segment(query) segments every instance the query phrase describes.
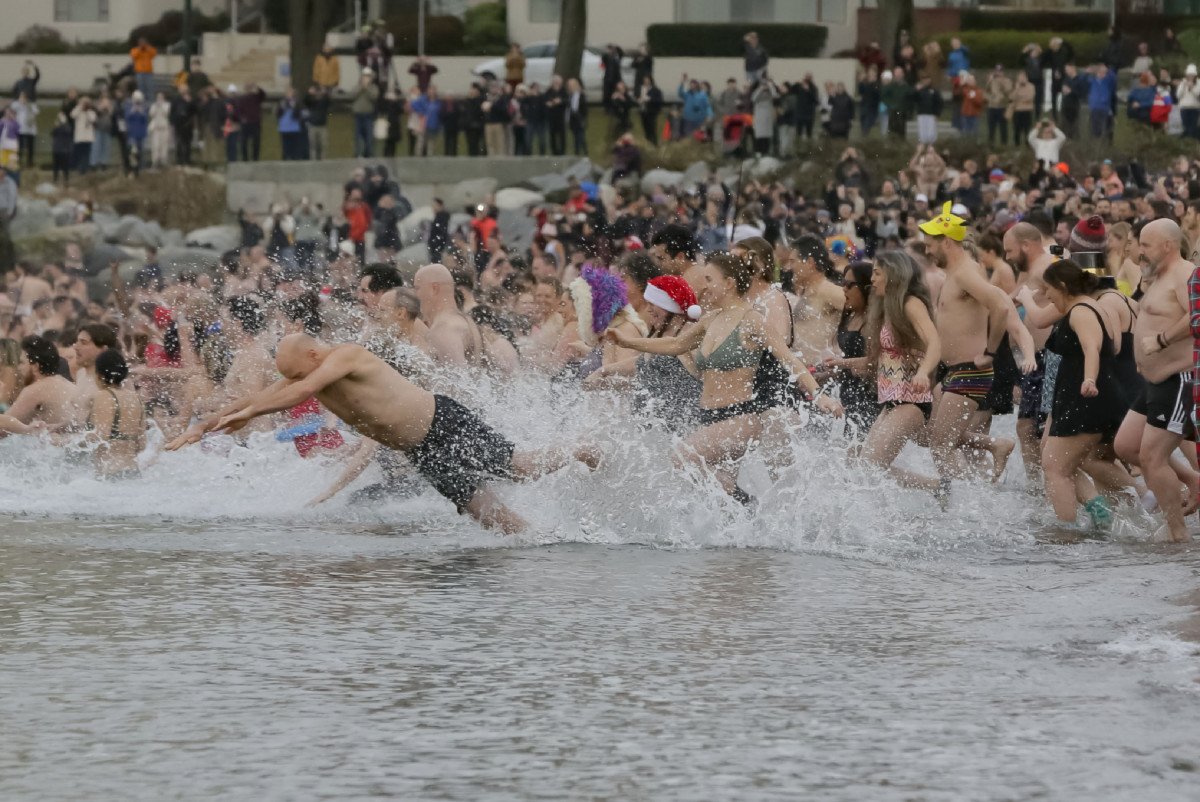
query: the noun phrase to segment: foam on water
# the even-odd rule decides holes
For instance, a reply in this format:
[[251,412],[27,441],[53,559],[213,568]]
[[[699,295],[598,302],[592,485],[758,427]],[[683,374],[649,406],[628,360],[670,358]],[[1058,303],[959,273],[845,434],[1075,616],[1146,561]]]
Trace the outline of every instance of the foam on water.
[[[850,464],[846,457],[847,440],[818,423],[807,427],[795,416],[779,449],[788,456],[769,467],[764,448],[751,453],[742,466],[741,483],[760,502],[752,515],[727,496],[713,481],[673,468],[669,455],[677,440],[660,423],[636,416],[618,395],[588,393],[529,377],[500,383],[482,379],[457,396],[524,449],[590,441],[601,449],[606,460],[595,474],[576,464],[528,485],[501,485],[501,496],[530,521],[532,533],[520,539],[525,543],[586,542],[689,548],[716,547],[765,548],[895,559],[970,548],[1010,548],[1032,543],[1032,533],[1050,519],[1044,504],[1025,497],[1018,455],[1013,458],[1005,484],[997,487],[981,479],[956,483],[949,511],[942,513],[926,493],[902,489],[878,472]],[[416,498],[387,502],[367,508],[351,506],[348,491],[315,510],[304,506],[338,476],[342,465],[329,457],[301,460],[290,443],[278,443],[268,434],[253,435],[245,448],[220,435],[176,453],[157,453],[161,438],[155,431],[145,455],[142,479],[110,483],[95,479],[89,464],[25,437],[0,441],[0,469],[7,477],[0,489],[0,510],[23,515],[190,521],[238,521],[391,524],[448,541],[490,542],[470,519],[455,515],[450,505],[430,490]],[[927,453],[910,445],[900,461],[933,474]],[[372,481],[374,467],[353,486]],[[1011,420],[1000,419],[999,428],[1011,429]]]

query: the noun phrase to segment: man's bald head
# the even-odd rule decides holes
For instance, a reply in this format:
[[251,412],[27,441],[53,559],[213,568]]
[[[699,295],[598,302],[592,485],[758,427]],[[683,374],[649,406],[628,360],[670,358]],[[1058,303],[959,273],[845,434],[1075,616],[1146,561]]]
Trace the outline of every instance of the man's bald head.
[[1148,265],[1155,271],[1161,270],[1181,258],[1181,248],[1183,241],[1183,232],[1177,223],[1171,219],[1161,218],[1146,224],[1141,230],[1139,237],[1139,243],[1141,247],[1141,261]]
[[450,270],[441,264],[431,264],[421,267],[416,273],[414,279],[414,289],[422,307],[422,314],[428,318],[439,314],[446,309],[455,305],[454,296],[454,280]]
[[414,285],[419,283],[438,284],[444,283],[453,285],[453,277],[449,270],[443,265],[438,263],[425,265],[417,270],[414,279]]
[[314,337],[303,333],[296,333],[285,336],[278,344],[276,355],[276,367],[285,378],[296,380],[304,378],[320,364],[321,345]]
[[1030,261],[1037,258],[1038,253],[1042,251],[1042,236],[1038,228],[1027,222],[1019,222],[1006,232],[1003,239],[1003,247],[1006,259],[1010,265],[1019,271],[1027,271],[1030,265]]

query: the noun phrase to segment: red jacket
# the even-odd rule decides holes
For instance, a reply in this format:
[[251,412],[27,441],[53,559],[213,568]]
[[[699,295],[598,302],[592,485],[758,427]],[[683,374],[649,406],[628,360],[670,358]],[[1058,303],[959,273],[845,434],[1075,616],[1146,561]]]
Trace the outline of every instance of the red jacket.
[[365,203],[351,204],[347,203],[344,207],[343,212],[349,225],[349,237],[351,241],[359,243],[364,241],[366,233],[371,228],[372,217],[370,209]]

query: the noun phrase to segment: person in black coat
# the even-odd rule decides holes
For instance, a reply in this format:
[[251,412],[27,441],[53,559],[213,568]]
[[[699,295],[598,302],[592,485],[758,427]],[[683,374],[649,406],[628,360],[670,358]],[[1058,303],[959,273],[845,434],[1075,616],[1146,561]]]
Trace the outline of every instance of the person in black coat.
[[855,107],[854,100],[848,93],[844,84],[839,81],[829,99],[830,107],[830,114],[828,124],[828,131],[831,138],[844,139],[848,138],[854,117]]
[[646,75],[643,79],[643,83],[639,91],[639,115],[646,139],[653,145],[658,145],[658,119],[664,104],[664,98],[661,90],[656,85],[652,76]]
[[603,72],[602,85],[602,94],[605,110],[611,113],[611,107],[609,99],[622,79],[621,66],[624,54],[621,48],[610,42],[601,58],[601,64]]
[[450,245],[449,225],[450,215],[440,198],[434,198],[432,205],[434,214],[430,226],[427,244],[430,263],[440,263],[443,254]]
[[527,140],[530,153],[536,148],[538,155],[544,156],[547,152],[547,127],[548,123],[545,94],[540,85],[536,82],[530,85],[528,94],[522,99],[522,113],[526,121],[527,131]]
[[566,143],[567,112],[566,107],[567,97],[561,76],[554,75],[549,86],[543,95],[545,103],[551,155],[565,155]]
[[646,86],[645,81],[647,77],[652,78],[654,57],[650,54],[647,43],[642,43],[630,61],[634,71],[634,88],[635,96],[640,100],[642,93]]
[[448,96],[443,96],[440,118],[442,127],[443,141],[443,155],[448,156],[458,156],[458,143],[460,123],[460,101]]
[[472,156],[480,156],[482,152],[482,140],[485,118],[482,106],[483,98],[480,88],[477,84],[472,84],[465,99],[461,102],[459,114],[459,123],[466,139],[467,155]]
[[820,104],[820,95],[811,73],[806,73],[802,80],[792,85],[793,91],[797,94],[796,111],[796,123],[798,135],[812,140],[815,121],[816,121]]
[[1051,111],[1057,121],[1059,115],[1061,90],[1065,79],[1065,66],[1074,61],[1074,51],[1071,45],[1060,37],[1053,37],[1049,43],[1049,49],[1045,59],[1052,72],[1051,79]]

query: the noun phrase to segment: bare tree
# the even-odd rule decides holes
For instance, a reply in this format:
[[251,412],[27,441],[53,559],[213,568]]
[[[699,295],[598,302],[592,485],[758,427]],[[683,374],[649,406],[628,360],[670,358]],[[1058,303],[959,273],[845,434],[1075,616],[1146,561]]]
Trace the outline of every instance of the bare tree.
[[560,26],[554,72],[564,78],[579,78],[587,30],[587,0],[561,0]]
[[337,10],[343,5],[339,0],[292,0],[288,5],[291,83],[301,97],[311,82],[311,72],[314,59],[321,49],[328,30],[336,22]]
[[888,0],[878,4],[877,19],[879,31],[879,43],[886,57],[890,59],[896,48],[900,30],[907,30],[911,33],[913,29],[914,4],[913,0]]

